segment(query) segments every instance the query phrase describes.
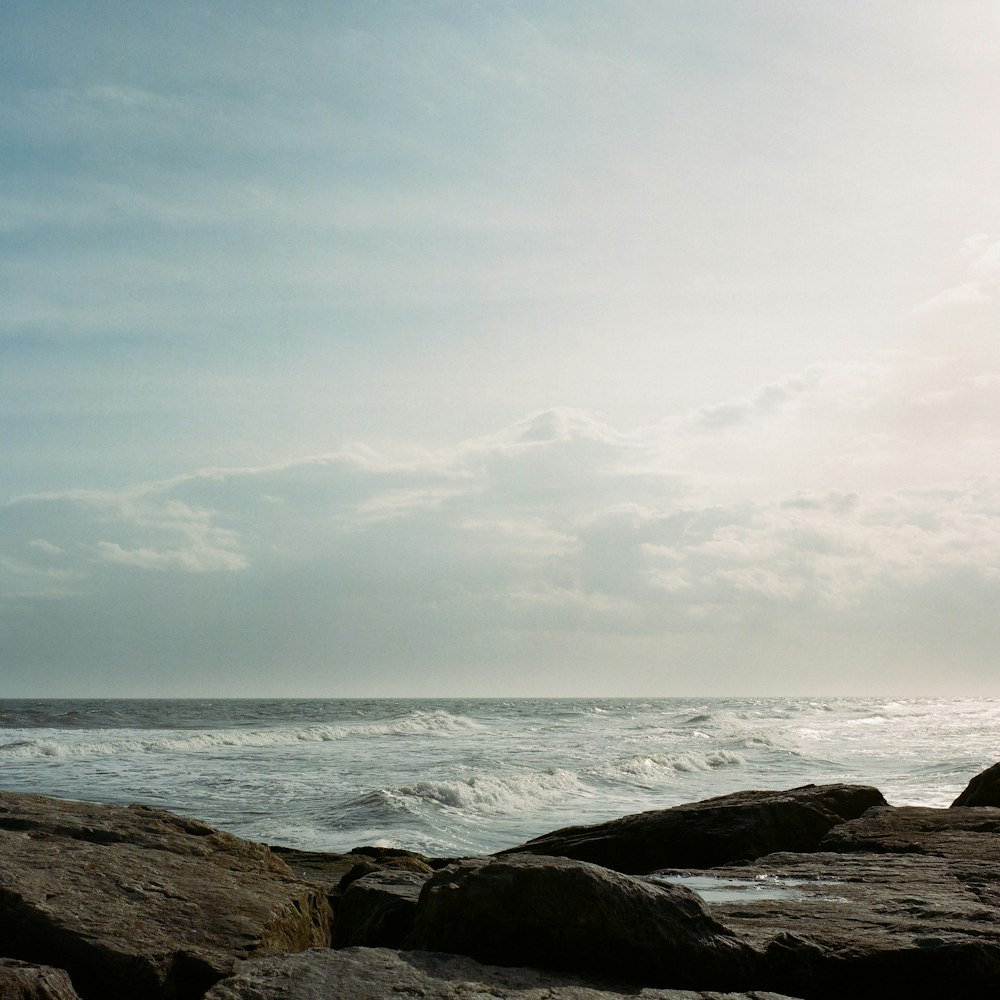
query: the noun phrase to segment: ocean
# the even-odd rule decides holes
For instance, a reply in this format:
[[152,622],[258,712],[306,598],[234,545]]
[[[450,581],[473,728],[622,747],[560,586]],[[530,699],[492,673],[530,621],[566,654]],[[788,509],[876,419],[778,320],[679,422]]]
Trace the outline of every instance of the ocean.
[[893,805],[947,806],[977,772],[1000,760],[1000,699],[709,699],[373,700],[0,700],[0,789],[103,802],[152,804],[195,817],[252,840],[313,850],[342,851],[365,844],[402,847],[439,856],[492,852],[562,826],[594,822],[743,789],[780,789],[808,783],[845,782],[876,785]]

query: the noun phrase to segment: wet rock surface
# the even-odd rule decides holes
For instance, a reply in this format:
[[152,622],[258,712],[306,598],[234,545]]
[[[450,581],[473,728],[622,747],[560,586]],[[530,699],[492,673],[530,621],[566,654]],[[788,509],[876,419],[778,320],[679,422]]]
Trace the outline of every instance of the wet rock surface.
[[778,995],[766,992],[734,993],[702,992],[594,984],[569,975],[522,968],[487,966],[466,957],[424,952],[404,952],[382,949],[352,948],[338,951],[315,950],[247,963],[235,976],[218,984],[206,996],[206,1000],[381,1000],[419,997],[423,1000],[574,1000],[731,1000],[783,1000]]
[[706,868],[755,858],[779,851],[812,851],[833,826],[862,815],[869,808],[887,803],[875,787],[846,785],[809,785],[786,791],[745,791],[671,808],[631,815],[605,823],[565,828],[537,838],[500,854],[529,853],[585,860],[629,874],[642,874],[668,867]]
[[772,989],[808,998],[873,998],[885,996],[884,982],[892,981],[894,995],[921,998],[986,995],[988,984],[1000,981],[1000,810],[943,810],[882,807],[834,829],[824,840],[825,850],[810,854],[778,853],[748,864],[683,874],[697,877],[699,886],[718,884],[723,890],[710,908],[713,915],[762,955],[759,982]]
[[0,945],[6,956],[67,969],[78,993],[84,998],[199,998],[211,984],[229,973],[237,960],[254,955],[293,951],[329,943],[330,910],[322,888],[299,879],[265,847],[215,830],[200,822],[150,808],[99,805],[0,792]]

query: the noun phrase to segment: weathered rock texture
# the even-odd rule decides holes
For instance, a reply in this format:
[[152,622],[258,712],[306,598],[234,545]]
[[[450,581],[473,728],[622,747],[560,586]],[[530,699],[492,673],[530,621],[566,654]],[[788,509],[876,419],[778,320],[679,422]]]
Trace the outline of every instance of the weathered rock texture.
[[218,831],[200,822],[142,806],[122,807],[72,802],[29,795],[0,793],[0,946],[8,956],[67,969],[79,994],[86,998],[194,998],[231,971],[237,960],[252,956],[294,951],[329,943],[330,910],[322,887],[301,881],[266,848]]
[[0,958],[0,1000],[79,1000],[68,975],[64,970],[21,962],[16,960]]
[[334,947],[361,945],[372,947],[400,947],[412,929],[422,888],[430,877],[430,873],[402,870],[389,867],[364,874],[350,881],[338,904],[333,928],[332,943]]
[[[443,1000],[491,996],[519,1000],[632,997],[655,1000],[718,996],[686,990],[766,991],[807,1000],[882,1000],[887,995],[916,1000],[993,995],[1000,980],[1000,808],[985,805],[939,809],[887,806],[874,788],[835,785],[778,792],[748,792],[543,836],[517,852],[441,865],[407,852],[378,850],[338,856],[287,852],[308,882],[267,849],[190,820],[146,807],[110,807],[0,792],[0,953],[21,961],[0,960],[0,1000],[193,1000],[209,990],[210,1000],[371,1000],[404,995]],[[710,903],[684,887],[611,869],[638,871],[666,868],[697,878]],[[331,896],[337,903],[334,931],[337,945],[390,943],[410,951],[356,948],[299,951],[330,944]],[[719,899],[703,887],[725,887],[729,897]],[[588,855],[607,867],[569,857],[570,852]]]
[[1000,809],[875,808],[858,819],[834,828],[823,841],[823,851],[811,854],[775,854],[745,865],[699,872],[706,881],[736,879],[746,886],[743,898],[712,904],[711,913],[763,956],[759,975],[747,984],[818,1000],[882,1000],[887,994],[915,1000],[987,996],[1000,980]]
[[641,874],[664,868],[705,868],[756,858],[778,851],[813,851],[827,832],[837,824],[857,817],[873,806],[886,804],[882,795],[875,787],[840,785],[809,785],[787,791],[745,791],[667,809],[631,815],[606,823],[565,828],[534,839],[500,854],[527,853],[573,858],[594,863],[626,873]]
[[381,949],[354,948],[338,951],[313,950],[294,955],[248,962],[235,976],[220,983],[207,993],[205,1000],[385,1000],[393,997],[429,1000],[595,1000],[721,1000],[783,1000],[773,993],[727,994],[658,989],[599,987],[572,976],[523,968],[504,968],[482,965],[466,957],[422,952],[400,952]]
[[730,989],[754,958],[710,913],[698,896],[684,888],[656,884],[586,863],[567,859],[522,855],[462,862],[432,876],[421,893],[413,931],[406,942],[407,948],[463,954],[481,961],[606,975],[643,983],[681,988]]
[[830,831],[821,841],[821,850],[840,852],[864,851],[881,853],[938,855],[978,862],[1000,863],[1000,809],[987,807],[938,809],[921,807],[885,807],[872,809],[860,818],[840,825]]
[[1000,807],[1000,763],[997,763],[974,777],[952,805],[954,807]]

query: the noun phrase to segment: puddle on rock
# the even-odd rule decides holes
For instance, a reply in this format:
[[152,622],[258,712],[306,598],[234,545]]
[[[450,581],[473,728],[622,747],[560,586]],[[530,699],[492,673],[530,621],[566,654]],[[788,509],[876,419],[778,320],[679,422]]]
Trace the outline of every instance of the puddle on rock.
[[684,886],[692,890],[709,903],[748,902],[771,900],[807,900],[846,901],[841,897],[831,895],[822,889],[840,884],[835,881],[796,879],[770,875],[763,875],[752,878],[739,878],[722,876],[671,874],[656,874],[649,876],[651,880]]

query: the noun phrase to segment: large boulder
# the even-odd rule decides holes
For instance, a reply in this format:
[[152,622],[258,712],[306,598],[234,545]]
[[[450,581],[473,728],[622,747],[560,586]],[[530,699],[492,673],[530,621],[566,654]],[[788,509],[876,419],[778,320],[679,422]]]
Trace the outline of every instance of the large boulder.
[[12,959],[0,958],[0,999],[5,1000],[80,1000],[68,975],[64,970],[27,963]]
[[391,867],[363,873],[350,881],[338,903],[333,927],[332,944],[335,948],[357,945],[372,947],[400,947],[412,928],[421,891],[430,876],[430,872],[413,871]]
[[1000,807],[1000,763],[997,763],[972,778],[967,786],[951,805],[954,807]]
[[31,795],[0,793],[0,947],[11,957],[66,969],[81,997],[115,1000],[139,996],[175,1000],[200,997],[213,983],[229,974],[239,959],[329,944],[331,915],[323,887],[300,880],[266,848],[216,830],[201,822],[142,806],[123,807],[72,802]]
[[464,861],[433,875],[422,890],[413,930],[404,944],[411,949],[450,952],[501,965],[521,965],[616,977],[652,985],[705,989],[729,989],[751,965],[755,956],[710,915],[702,901],[688,889],[655,884],[584,862],[530,855]]
[[602,986],[586,982],[574,976],[531,969],[483,965],[467,957],[423,952],[399,952],[382,949],[350,948],[342,951],[316,950],[248,962],[233,977],[217,984],[206,995],[204,1000],[384,1000],[391,997],[418,997],[424,1000],[471,1000],[503,997],[507,1000],[783,1000],[775,994],[758,992],[734,994],[694,992],[672,989]]
[[779,851],[809,852],[816,849],[823,836],[836,825],[859,816],[871,807],[886,804],[883,795],[873,787],[837,784],[824,786],[808,785],[786,791],[745,791],[666,809],[630,815],[610,822],[560,829],[499,854],[528,853],[572,858],[591,862],[626,873],[642,874],[665,868],[706,868],[756,858]]

